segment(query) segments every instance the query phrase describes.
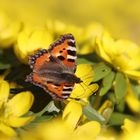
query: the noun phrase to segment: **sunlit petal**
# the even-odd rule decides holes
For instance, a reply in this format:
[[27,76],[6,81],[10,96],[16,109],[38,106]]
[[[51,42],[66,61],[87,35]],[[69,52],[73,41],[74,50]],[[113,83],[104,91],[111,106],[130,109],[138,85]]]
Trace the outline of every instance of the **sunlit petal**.
[[94,138],[93,139],[99,134],[101,129],[101,125],[97,122],[96,121],[93,121],[89,122],[83,125],[78,127],[75,132],[76,134],[82,137],[86,138],[86,137],[90,139],[90,138]]
[[9,86],[8,82],[4,81],[3,80],[0,84],[0,104],[2,102],[6,102],[8,98],[9,94]]
[[16,132],[10,127],[2,123],[0,123],[0,131],[9,136],[15,136],[16,134]]
[[20,127],[25,125],[32,121],[35,117],[33,116],[29,116],[27,117],[12,117],[8,118],[7,122],[10,126],[15,127]]
[[129,75],[129,77],[133,79],[138,80],[140,79],[140,71],[132,70],[128,70],[124,72]]
[[96,92],[99,86],[96,84],[86,85],[85,87],[85,84],[81,84],[83,83],[79,84],[76,84],[73,91],[72,92],[70,96],[70,97],[75,98],[88,98],[90,96],[95,92]]
[[77,102],[73,100],[69,102],[66,106],[63,113],[63,118],[72,130],[73,129],[76,127],[76,126],[81,116],[82,112],[82,108],[81,104],[77,103]]
[[132,90],[132,88],[129,84],[128,86],[128,90],[127,93],[125,97],[125,100],[127,104],[132,111],[136,113],[140,113],[140,101],[139,100],[135,95]]
[[80,79],[84,81],[83,82],[87,85],[91,84],[89,83],[92,82],[94,74],[93,71],[93,67],[91,65],[87,64],[81,64],[77,66],[77,69],[75,74],[77,75],[75,76],[82,78]]
[[23,92],[14,96],[7,104],[7,110],[9,113],[10,114],[14,116],[20,116],[28,112],[31,107],[33,103],[34,98],[32,94],[31,93],[31,92],[26,91],[28,92]]
[[136,123],[128,119],[125,119],[124,121],[124,125],[121,126],[122,129],[125,134],[133,133],[133,131],[134,131],[136,127]]

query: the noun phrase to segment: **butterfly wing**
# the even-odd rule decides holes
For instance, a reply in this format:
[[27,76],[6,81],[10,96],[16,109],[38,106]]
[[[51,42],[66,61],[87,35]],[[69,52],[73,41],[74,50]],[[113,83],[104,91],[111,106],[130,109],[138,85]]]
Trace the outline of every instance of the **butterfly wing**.
[[[60,37],[60,39],[53,43],[48,50],[44,49],[38,51],[35,55],[29,56],[29,64],[31,68],[33,71],[29,76],[28,74],[26,81],[28,81],[42,88],[50,94],[53,98],[58,99],[64,99],[68,98],[74,86],[74,84],[62,84],[50,82],[49,81],[48,77],[46,75],[45,77],[41,76],[39,72],[41,72],[45,73],[43,72],[50,69],[46,67],[46,68],[44,67],[45,65],[50,63],[51,62],[56,63],[55,66],[58,66],[58,68],[55,68],[57,72],[59,66],[59,65],[63,64],[62,65],[69,68],[74,72],[76,68],[76,57],[77,59],[76,52],[75,40],[74,38],[71,34],[67,34]],[[52,64],[51,68],[53,66]],[[61,64],[60,63],[58,62],[61,62]],[[57,60],[59,61],[56,61]]]
[[73,89],[74,85],[75,84],[63,84],[59,85],[59,84],[48,83],[47,86],[44,87],[45,90],[48,91],[49,94],[55,99],[64,100],[62,99],[67,99],[70,95]]
[[30,55],[29,58],[29,62],[30,68],[36,70],[37,69],[45,63],[43,62],[49,62],[50,60],[50,55],[46,49],[42,49],[38,50],[38,52],[34,55]]
[[74,72],[76,68],[76,58],[77,60],[76,49],[75,40],[72,34],[65,34],[67,35],[62,35],[59,40],[58,40],[52,44],[51,43],[50,47],[48,51],[51,52],[49,53],[60,60],[63,64],[64,65],[73,70]]

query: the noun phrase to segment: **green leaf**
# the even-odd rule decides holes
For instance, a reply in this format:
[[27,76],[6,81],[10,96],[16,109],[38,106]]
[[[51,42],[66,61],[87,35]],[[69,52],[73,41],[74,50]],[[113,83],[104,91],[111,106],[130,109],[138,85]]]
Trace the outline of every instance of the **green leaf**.
[[78,58],[78,64],[92,64],[94,63],[84,58]]
[[94,120],[100,122],[102,124],[106,123],[106,122],[105,118],[101,115],[93,108],[89,105],[88,105],[84,107],[83,110],[84,115],[90,120]]
[[121,100],[119,104],[116,105],[116,107],[119,112],[123,112],[125,109],[125,101],[123,100]]
[[4,54],[3,53],[3,51],[0,47],[0,55]]
[[108,95],[108,99],[111,100],[115,105],[116,101],[116,100],[114,92],[109,92]]
[[129,119],[133,119],[132,116],[123,114],[122,113],[114,112],[113,112],[111,116],[109,121],[109,125],[122,125],[124,123],[124,119],[128,118]]
[[114,87],[116,99],[117,103],[118,103],[122,100],[126,93],[127,89],[127,82],[125,76],[123,74],[118,72],[116,75],[115,82],[115,87]]
[[31,123],[35,125],[38,123],[45,122],[50,120],[54,117],[51,115],[45,115],[38,117]]
[[131,86],[133,91],[137,98],[139,98],[140,96],[140,85],[135,81],[132,82],[131,80]]
[[0,70],[6,69],[10,68],[10,64],[8,64],[0,63]]
[[93,82],[99,81],[99,80],[103,78],[111,72],[111,68],[106,65],[103,63],[100,63],[93,65],[94,73],[94,77]]
[[39,123],[50,121],[52,119],[53,119],[54,116],[50,115],[45,115],[38,117],[30,123],[24,126],[23,128],[30,129],[34,127],[38,126]]
[[102,86],[99,92],[99,95],[102,96],[106,94],[112,86],[113,81],[115,76],[115,74],[112,70],[109,74],[104,77],[102,82]]

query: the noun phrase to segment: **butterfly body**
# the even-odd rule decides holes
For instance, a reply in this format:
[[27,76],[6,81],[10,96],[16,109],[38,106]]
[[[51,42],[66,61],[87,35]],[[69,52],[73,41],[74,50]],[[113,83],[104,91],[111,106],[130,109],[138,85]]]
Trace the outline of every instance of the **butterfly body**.
[[54,98],[59,100],[68,98],[70,94],[73,89],[75,83],[79,83],[82,82],[80,78],[77,77],[74,73],[76,69],[76,63],[75,61],[77,57],[76,54],[76,49],[74,37],[70,34],[66,34],[68,35],[63,35],[59,40],[52,44],[48,50],[42,49],[44,50],[37,51],[39,52],[34,55],[29,57],[29,63],[32,70],[33,68],[33,72],[29,75],[27,77],[26,81],[28,81],[38,86],[43,88],[46,91]]

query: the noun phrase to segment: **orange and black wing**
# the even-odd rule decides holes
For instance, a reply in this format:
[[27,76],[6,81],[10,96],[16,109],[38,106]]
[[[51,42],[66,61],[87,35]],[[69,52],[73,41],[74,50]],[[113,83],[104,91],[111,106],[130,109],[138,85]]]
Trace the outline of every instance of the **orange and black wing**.
[[63,84],[59,85],[59,84],[48,83],[45,87],[44,85],[44,90],[45,90],[55,99],[61,100],[66,99],[69,97],[73,89],[74,85],[75,84]]
[[73,69],[74,72],[76,68],[76,61],[77,57],[76,52],[76,47],[75,40],[72,34],[65,34],[67,35],[62,35],[57,41],[50,45],[50,47],[48,51],[49,51],[51,55],[57,58],[66,66],[71,69]]
[[[42,77],[38,72],[40,69],[44,70],[43,66],[51,61],[54,62],[51,60],[53,55],[55,59],[57,59],[61,61],[62,64],[69,68],[74,72],[76,68],[76,57],[77,59],[76,52],[75,40],[74,38],[71,34],[67,34],[60,37],[60,39],[53,43],[48,50],[44,49],[38,51],[35,55],[29,56],[29,64],[31,68],[33,71],[29,76],[28,74],[26,81],[28,81],[42,88],[50,94],[53,98],[58,99],[64,99],[68,98],[74,86],[74,84],[70,84],[70,85],[66,83],[66,84],[53,83],[49,83],[48,77]],[[58,63],[57,65],[59,65]]]

